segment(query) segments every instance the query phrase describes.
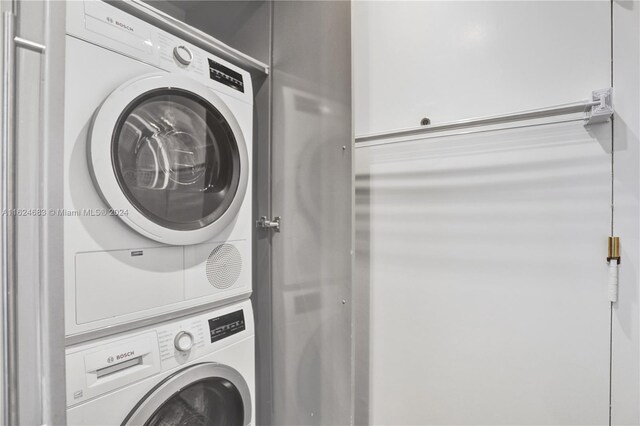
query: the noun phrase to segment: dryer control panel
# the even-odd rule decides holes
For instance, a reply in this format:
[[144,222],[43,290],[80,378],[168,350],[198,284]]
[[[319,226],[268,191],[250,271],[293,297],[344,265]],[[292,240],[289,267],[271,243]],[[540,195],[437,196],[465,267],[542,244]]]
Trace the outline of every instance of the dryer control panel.
[[250,74],[244,70],[215,55],[129,14],[103,1],[86,0],[82,1],[67,2],[67,33],[74,36],[170,72],[187,73],[191,77],[216,90],[249,103],[254,102]]
[[209,69],[209,74],[211,79],[241,92],[244,92],[244,79],[241,73],[237,72],[210,58],[208,59]]

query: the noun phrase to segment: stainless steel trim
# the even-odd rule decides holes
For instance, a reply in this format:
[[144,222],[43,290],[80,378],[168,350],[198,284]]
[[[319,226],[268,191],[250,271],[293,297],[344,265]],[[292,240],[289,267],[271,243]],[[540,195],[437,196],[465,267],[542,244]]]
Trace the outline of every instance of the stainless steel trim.
[[251,291],[217,301],[208,303],[163,314],[156,315],[151,317],[132,321],[123,324],[119,324],[90,331],[76,334],[65,337],[65,346],[69,346],[124,332],[170,320],[188,315],[202,312],[241,301],[249,299],[251,295]]
[[[41,421],[42,425],[66,425],[66,392],[60,391],[65,381],[64,314],[64,282],[62,249],[63,245],[63,218],[46,216],[41,218],[40,243],[39,294],[41,301],[41,370],[43,379],[40,387],[41,391],[42,410]],[[46,182],[40,188],[41,207],[58,209],[63,207],[63,157],[58,143],[64,139],[65,47],[65,27],[66,3],[58,1],[41,3],[45,11],[42,21],[45,26],[42,41],[46,48],[46,54],[42,58],[41,76],[43,83],[40,93],[42,97],[42,108],[41,137],[38,146],[40,153],[41,182]]]
[[17,36],[13,38],[17,47],[22,47],[33,51],[39,53],[44,53],[46,49],[47,48],[43,45],[39,43],[29,40]]
[[[1,257],[2,279],[2,383],[3,413],[2,424],[9,425],[18,424],[17,396],[18,392],[16,307],[15,256],[15,218],[10,214],[1,214]],[[0,198],[1,208],[7,212],[11,212],[15,205],[14,198],[14,126],[15,122],[14,111],[15,77],[14,16],[12,12],[3,12],[3,19],[4,30],[2,96],[2,108],[0,178]]]
[[107,0],[108,3],[134,16],[152,24],[185,40],[199,47],[217,54],[228,61],[249,71],[257,71],[263,74],[269,74],[269,67],[268,65],[241,52],[216,39],[205,33],[186,24],[140,0]]
[[538,119],[571,114],[581,113],[585,113],[584,120],[588,119],[587,113],[592,107],[601,105],[601,101],[583,101],[578,103],[555,106],[547,108],[532,110],[500,115],[475,118],[449,122],[440,124],[370,134],[355,137],[355,142],[360,143],[392,138],[420,135],[479,126],[496,125],[518,121]]
[[141,425],[146,423],[156,411],[174,395],[185,387],[191,384],[207,378],[223,378],[233,383],[240,393],[244,407],[244,425],[250,424],[252,415],[251,394],[248,386],[245,380],[237,370],[225,365],[214,363],[203,363],[194,365],[178,372],[171,376],[166,380],[162,382],[143,399],[139,403],[123,422],[123,426],[132,425]]

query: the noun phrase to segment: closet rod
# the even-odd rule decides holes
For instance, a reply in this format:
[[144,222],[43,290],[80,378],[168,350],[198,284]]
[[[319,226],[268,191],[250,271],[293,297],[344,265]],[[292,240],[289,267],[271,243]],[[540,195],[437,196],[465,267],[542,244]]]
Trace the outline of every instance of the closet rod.
[[518,121],[538,119],[571,114],[584,113],[585,124],[590,124],[607,121],[613,113],[611,105],[611,89],[606,89],[599,91],[593,91],[594,100],[556,106],[540,109],[519,112],[508,114],[475,118],[405,129],[369,134],[355,137],[356,143],[401,137],[413,136],[480,126],[495,125]]

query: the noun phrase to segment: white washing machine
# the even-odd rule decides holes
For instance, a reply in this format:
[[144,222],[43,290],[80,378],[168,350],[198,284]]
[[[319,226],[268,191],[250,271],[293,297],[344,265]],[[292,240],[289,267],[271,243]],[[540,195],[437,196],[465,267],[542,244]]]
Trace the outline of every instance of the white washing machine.
[[69,425],[144,425],[148,426],[175,425],[193,426],[198,425],[255,425],[254,327],[250,300],[239,303],[209,312],[106,339],[68,348],[66,353],[67,365],[67,419]]
[[101,1],[79,1],[67,3],[64,167],[64,210],[56,213],[64,216],[65,297],[66,336],[87,337],[92,330],[116,330],[123,325],[144,324],[144,319],[158,319],[192,307],[210,307],[248,297],[251,291],[252,163],[253,90],[249,73],[210,53]]

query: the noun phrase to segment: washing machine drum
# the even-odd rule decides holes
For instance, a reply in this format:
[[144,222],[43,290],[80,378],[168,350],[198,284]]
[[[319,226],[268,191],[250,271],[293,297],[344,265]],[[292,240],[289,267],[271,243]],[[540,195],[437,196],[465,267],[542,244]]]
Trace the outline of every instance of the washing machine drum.
[[178,245],[199,243],[211,239],[231,223],[237,216],[245,196],[249,173],[249,163],[245,141],[238,122],[223,100],[209,88],[189,78],[171,74],[154,74],[133,80],[123,85],[108,96],[95,115],[90,133],[88,149],[90,168],[98,190],[113,212],[139,233],[158,241]]
[[229,367],[213,363],[203,363],[181,370],[159,384],[138,403],[122,424],[126,426],[237,426],[248,425],[251,421],[251,402],[249,389],[245,381],[237,371]]

